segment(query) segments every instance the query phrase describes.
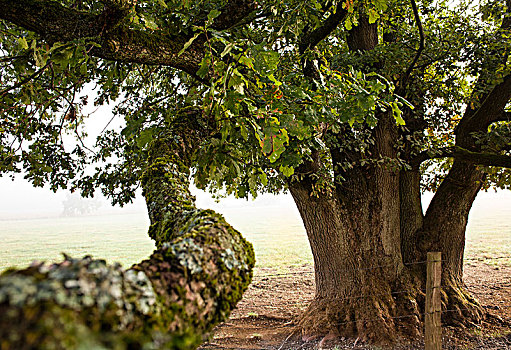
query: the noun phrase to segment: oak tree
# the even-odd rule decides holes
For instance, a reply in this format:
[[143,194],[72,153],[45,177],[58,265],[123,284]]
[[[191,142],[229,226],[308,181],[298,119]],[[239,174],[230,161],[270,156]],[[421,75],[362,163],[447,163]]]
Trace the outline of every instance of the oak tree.
[[[510,0],[482,1],[477,4],[406,0],[301,1],[293,0],[269,1],[106,0],[100,1],[0,0],[2,41],[1,142],[2,172],[25,172],[25,177],[37,185],[48,183],[54,188],[70,188],[88,196],[99,186],[116,204],[130,201],[148,164],[150,146],[158,139],[172,144],[173,155],[183,160],[197,187],[245,197],[262,192],[290,191],[302,216],[314,257],[316,296],[298,322],[305,336],[333,334],[377,341],[390,341],[419,335],[423,313],[425,278],[423,262],[428,251],[441,251],[445,260],[443,264],[444,307],[453,311],[443,314],[446,322],[466,324],[481,321],[485,312],[465,288],[462,277],[467,218],[474,199],[481,189],[509,187],[509,101],[511,97],[510,51]],[[94,149],[89,151],[80,141],[87,122],[80,109],[88,100],[86,84],[94,84],[98,92],[95,104],[115,103],[115,113],[126,120],[121,132],[103,131]],[[158,241],[166,236],[166,226],[156,225],[163,216],[153,215],[149,204],[151,220],[150,236]],[[436,192],[425,213],[422,207],[421,194],[425,189]],[[78,141],[72,150],[62,140],[65,133],[75,134]]]

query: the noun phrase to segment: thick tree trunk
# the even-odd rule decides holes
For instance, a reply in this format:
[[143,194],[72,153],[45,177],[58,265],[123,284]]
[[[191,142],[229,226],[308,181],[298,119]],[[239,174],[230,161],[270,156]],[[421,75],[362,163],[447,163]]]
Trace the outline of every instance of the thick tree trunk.
[[192,349],[202,342],[214,325],[224,320],[239,300],[250,282],[254,263],[254,253],[251,245],[218,214],[212,211],[196,209],[188,187],[188,169],[165,142],[156,142],[153,147],[142,182],[151,220],[150,234],[156,240],[157,250],[146,260],[125,271],[118,265],[109,265],[101,260],[66,258],[64,262],[52,265],[42,264],[23,270],[10,270],[2,274],[0,281],[0,346],[1,350],[103,348],[128,349],[156,348],[175,349]]
[[345,175],[345,181],[335,196],[321,195],[317,197],[311,196],[311,184],[305,180],[290,184],[290,190],[304,222],[314,258],[316,286],[315,299],[300,319],[300,325],[305,336],[321,336],[331,334],[349,337],[356,337],[376,342],[386,341],[391,342],[401,337],[414,337],[422,332],[421,322],[424,311],[424,296],[426,272],[424,262],[427,251],[441,251],[443,255],[443,274],[442,279],[444,310],[448,310],[443,316],[444,322],[465,325],[479,322],[484,314],[478,303],[466,289],[463,283],[463,255],[465,243],[465,231],[469,212],[484,175],[473,166],[456,161],[449,175],[437,192],[426,214],[422,213],[418,171],[400,172],[399,177],[390,170],[383,168],[353,171],[351,178]]
[[442,183],[432,200],[425,215],[423,228],[419,233],[421,252],[423,256],[429,251],[441,251],[443,260],[442,283],[444,292],[444,300],[447,310],[458,310],[446,312],[443,320],[457,324],[478,323],[482,318],[484,314],[478,302],[468,292],[463,282],[463,259],[465,243],[465,233],[469,212],[484,179],[484,174],[473,165],[460,161],[455,161],[448,175]]
[[[399,233],[398,227],[393,227],[395,220],[388,220],[388,215],[399,219],[398,213],[391,213],[382,208],[382,201],[375,192],[367,192],[362,197],[358,191],[356,198],[337,198],[311,197],[307,187],[302,183],[295,183],[290,189],[304,222],[314,258],[316,287],[315,299],[301,317],[299,324],[305,337],[333,335],[358,338],[374,342],[391,342],[401,337],[411,337],[419,335],[420,313],[416,301],[418,287],[408,278],[408,270],[404,267],[400,253],[400,240],[394,236]],[[403,315],[411,315],[402,319],[392,319]]]
[[[408,269],[404,266],[401,251],[399,173],[390,164],[361,166],[341,175],[345,180],[339,185],[335,194],[311,195],[313,179],[307,178],[290,184],[289,188],[304,222],[314,258],[316,286],[315,299],[301,318],[299,323],[305,337],[325,335],[335,335],[360,338],[367,341],[390,343],[401,337],[413,337],[419,335],[420,313],[416,300],[420,287],[410,276]],[[388,115],[382,117],[375,131],[376,146],[373,151],[382,158],[394,156],[395,125]]]

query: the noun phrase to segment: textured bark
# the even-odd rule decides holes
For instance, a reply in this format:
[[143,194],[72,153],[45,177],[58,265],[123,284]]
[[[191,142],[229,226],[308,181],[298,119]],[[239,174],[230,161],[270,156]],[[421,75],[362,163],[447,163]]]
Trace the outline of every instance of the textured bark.
[[[36,33],[49,42],[67,42],[79,39],[87,39],[98,43],[101,47],[92,47],[90,54],[103,59],[152,65],[164,65],[176,68],[195,76],[204,55],[204,46],[205,38],[199,37],[180,55],[178,54],[191,36],[184,35],[177,33],[173,35],[155,33],[131,29],[128,23],[122,23],[132,3],[131,1],[103,1],[106,5],[105,10],[98,15],[72,9],[50,0],[0,0],[0,18]],[[250,14],[255,8],[255,4],[249,0],[232,0],[221,9],[222,13],[211,26],[218,30],[228,29]]]
[[255,261],[252,246],[218,214],[212,211],[195,209],[193,197],[188,190],[188,167],[177,157],[173,148],[163,141],[154,142],[148,168],[143,176],[142,183],[151,219],[150,233],[158,248],[150,257],[125,271],[118,265],[108,265],[102,260],[66,258],[62,263],[35,265],[23,270],[9,270],[0,276],[0,349],[68,349],[91,348],[140,349],[144,348],[192,349],[202,342],[214,325],[226,319],[250,282]]
[[[313,179],[307,178],[290,184],[290,190],[304,222],[314,258],[316,286],[315,299],[300,319],[300,326],[305,337],[331,334],[377,342],[389,343],[403,337],[413,337],[419,335],[420,311],[417,301],[420,296],[420,285],[404,265],[401,250],[399,172],[389,164],[360,166],[342,173],[344,180],[333,194],[321,194],[317,197],[311,195]],[[389,114],[382,114],[378,125],[374,131],[375,143],[372,153],[382,158],[395,158],[394,145],[397,135],[395,123]],[[313,165],[299,170],[305,173],[313,169]],[[400,319],[404,314],[408,317]]]
[[444,302],[449,310],[460,310],[456,312],[450,312],[444,315],[445,321],[457,323],[477,323],[483,318],[484,314],[477,301],[469,294],[463,283],[463,258],[465,243],[465,233],[469,212],[480,187],[485,175],[473,165],[459,161],[455,161],[448,175],[437,191],[425,215],[423,228],[419,233],[421,257],[429,251],[442,251],[442,281],[444,296]]
[[[425,215],[421,204],[420,163],[432,157],[431,152],[417,155],[412,143],[401,144],[399,158],[409,161],[410,169],[392,170],[397,160],[398,132],[393,119],[384,113],[377,113],[378,125],[373,131],[374,146],[364,153],[352,149],[351,145],[357,142],[350,129],[331,136],[336,140],[329,145],[336,179],[342,179],[331,194],[328,190],[316,196],[313,176],[323,165],[316,160],[301,165],[297,172],[302,179],[288,185],[304,222],[314,258],[316,286],[316,297],[300,319],[299,325],[306,337],[331,334],[382,342],[391,342],[401,337],[414,337],[421,333],[426,271],[424,262],[428,251],[441,251],[443,258],[443,308],[451,310],[443,315],[444,323],[465,325],[478,322],[485,316],[478,303],[468,292],[463,284],[463,254],[465,243],[465,232],[469,211],[484,179],[484,174],[473,164],[503,166],[511,165],[509,156],[484,153],[473,137],[473,132],[486,132],[491,123],[508,117],[503,110],[511,97],[511,76],[506,76],[493,87],[489,82],[495,73],[491,68],[487,74],[482,74],[474,91],[481,94],[466,111],[456,130],[456,145],[446,152],[432,156],[454,157],[455,161],[448,175],[438,190]],[[427,92],[417,90],[420,74],[408,77],[420,55],[424,43],[422,33],[420,47],[403,77],[397,92],[416,105],[414,110],[404,110],[403,117],[406,121],[406,127],[400,130],[402,141],[421,135],[428,126],[423,115],[427,109],[423,95]],[[350,30],[346,38],[350,51],[361,58],[358,69],[368,72],[381,69],[385,62],[364,61],[364,54],[378,45],[378,23],[370,24],[367,18],[361,15],[357,26]],[[316,38],[320,39],[340,22],[327,22],[302,39],[302,52],[317,44]],[[304,64],[304,75],[314,78],[314,71]],[[511,22],[507,17],[501,26],[508,28]],[[353,165],[352,169],[342,170],[345,164]],[[342,12],[335,19],[342,22]],[[418,14],[413,3],[417,21]]]
[[400,239],[403,258],[405,262],[424,261],[418,258],[418,250],[416,237],[416,233],[422,228],[423,222],[423,212],[421,199],[420,182],[421,175],[417,169],[410,171],[401,171],[400,176],[400,225],[401,235]]
[[[463,282],[463,258],[465,243],[465,232],[469,213],[476,196],[479,191],[484,180],[484,173],[473,164],[480,164],[500,166],[507,166],[509,161],[508,157],[500,155],[488,155],[481,152],[481,146],[472,135],[476,132],[487,132],[488,127],[493,121],[501,120],[503,112],[511,97],[511,75],[507,75],[497,84],[492,87],[487,83],[493,73],[490,66],[479,77],[474,90],[474,98],[478,104],[468,106],[462,118],[456,128],[456,142],[453,154],[455,158],[454,162],[448,174],[436,192],[425,215],[422,229],[417,232],[416,240],[420,243],[419,257],[425,257],[427,251],[441,251],[443,259],[442,283],[444,287],[444,303],[449,310],[455,310],[444,315],[444,322],[459,324],[479,323],[484,318],[484,312],[475,298],[470,295]],[[508,19],[504,19],[501,30],[508,30],[511,23]]]
[[350,50],[355,51],[359,50],[364,51],[372,50],[378,43],[378,23],[369,23],[369,18],[365,15],[361,15],[358,25],[353,27],[350,31],[347,37],[347,42]]

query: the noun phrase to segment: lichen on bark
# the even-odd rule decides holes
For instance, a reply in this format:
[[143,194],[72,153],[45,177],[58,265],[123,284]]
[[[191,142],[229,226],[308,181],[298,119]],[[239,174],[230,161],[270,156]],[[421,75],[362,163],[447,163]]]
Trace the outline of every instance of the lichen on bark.
[[75,259],[65,256],[64,262],[53,264],[40,263],[21,270],[10,269],[0,276],[0,349],[192,349],[201,343],[216,324],[226,319],[250,283],[255,260],[252,246],[215,211],[197,209],[188,188],[188,168],[173,150],[172,144],[163,139],[153,143],[148,159],[148,166],[141,180],[151,221],[149,233],[156,242],[157,248],[149,258],[125,270],[118,264],[108,264],[103,260],[89,258]]

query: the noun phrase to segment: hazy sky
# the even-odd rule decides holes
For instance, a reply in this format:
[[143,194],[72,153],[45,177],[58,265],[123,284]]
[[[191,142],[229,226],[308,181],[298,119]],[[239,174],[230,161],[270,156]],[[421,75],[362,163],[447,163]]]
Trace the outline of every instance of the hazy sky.
[[[67,191],[59,191],[55,193],[46,188],[35,188],[25,180],[20,177],[13,181],[5,177],[0,178],[0,219],[9,219],[13,218],[57,216],[62,212],[63,208],[62,202],[66,199]],[[209,194],[192,187],[192,191],[197,198],[197,206],[204,208],[210,208],[221,212],[224,210],[241,207],[252,207],[256,209],[258,207],[271,206],[294,207],[294,203],[290,195],[282,195],[278,196],[270,195],[261,195],[255,200],[236,199],[232,197],[222,199],[218,204]],[[102,203],[99,212],[104,213],[110,212],[115,213],[139,211],[146,211],[145,204],[143,197],[139,194],[133,204],[128,205],[123,208],[115,207],[111,207],[108,202],[104,197],[99,197]]]
[[[66,197],[67,191],[59,191],[55,193],[46,188],[35,188],[25,180],[20,177],[13,181],[3,176],[0,180],[0,219],[5,219],[27,217],[58,216],[63,210],[62,202]],[[254,200],[238,200],[231,197],[224,199],[217,203],[206,193],[195,189],[191,189],[197,198],[197,203],[199,207],[214,209],[221,212],[236,207],[255,208],[269,206],[294,207],[294,203],[289,194],[280,196],[266,195],[261,196]],[[479,216],[497,212],[511,212],[511,191],[502,191],[496,192],[491,191],[479,193],[474,205],[473,214]],[[101,212],[122,212],[145,211],[145,203],[143,198],[140,194],[133,204],[128,205],[124,208],[112,208],[106,199],[102,198]],[[426,193],[424,200],[425,204],[430,201],[431,195]]]

